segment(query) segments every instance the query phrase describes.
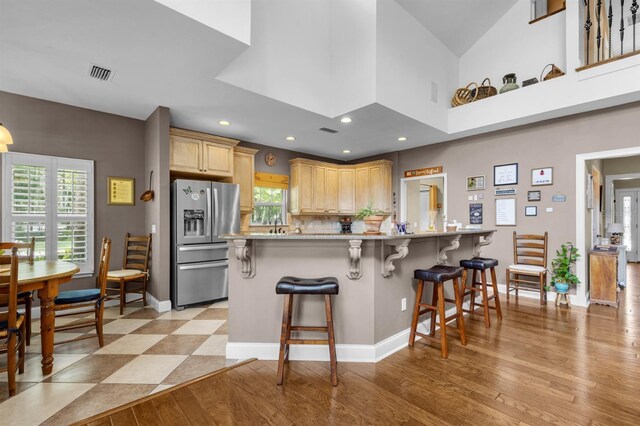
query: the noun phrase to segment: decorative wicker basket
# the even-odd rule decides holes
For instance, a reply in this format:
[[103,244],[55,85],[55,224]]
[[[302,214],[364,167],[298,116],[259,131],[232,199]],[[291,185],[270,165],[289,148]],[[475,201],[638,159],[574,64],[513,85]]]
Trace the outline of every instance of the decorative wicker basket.
[[477,95],[475,101],[487,98],[493,96],[497,95],[497,89],[491,85],[491,82],[489,78],[485,78],[482,83],[477,89]]
[[[563,71],[553,64],[547,64],[543,69],[541,73],[540,80],[540,81],[544,81],[548,80],[565,75]],[[550,66],[551,66],[551,70],[543,77],[544,71]]]
[[[475,101],[478,94],[478,85],[474,82],[470,82],[465,88],[461,88],[457,89],[452,99],[451,103],[452,107],[456,107],[462,105]],[[470,88],[475,85],[475,90]]]

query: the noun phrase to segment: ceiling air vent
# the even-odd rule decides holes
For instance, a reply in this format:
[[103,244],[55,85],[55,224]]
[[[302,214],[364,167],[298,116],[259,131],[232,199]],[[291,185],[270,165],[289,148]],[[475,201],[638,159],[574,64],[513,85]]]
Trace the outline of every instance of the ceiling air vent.
[[92,64],[91,68],[89,73],[90,77],[96,78],[96,79],[104,81],[108,81],[112,79],[113,74],[112,70],[100,66],[94,65]]
[[336,130],[324,127],[319,129],[321,131],[333,134],[338,133],[338,131]]

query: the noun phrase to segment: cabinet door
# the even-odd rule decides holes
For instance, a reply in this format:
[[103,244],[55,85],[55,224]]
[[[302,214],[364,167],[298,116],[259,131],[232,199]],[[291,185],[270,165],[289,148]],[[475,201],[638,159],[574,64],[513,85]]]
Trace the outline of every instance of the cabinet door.
[[244,213],[252,212],[253,208],[254,193],[254,155],[238,152],[234,152],[234,172],[233,183],[239,184],[240,188],[240,210]]
[[231,146],[213,143],[214,142],[202,141],[203,153],[202,172],[208,175],[214,176],[227,177],[233,176],[233,166],[234,162],[233,155],[233,147]]
[[313,212],[313,165],[303,163],[299,165],[299,183],[298,187],[299,207],[301,213],[309,213]]
[[369,189],[370,199],[373,203],[373,210],[382,210],[383,199],[384,189],[383,178],[382,165],[377,165],[369,168]]
[[370,201],[372,201],[370,195],[369,172],[369,167],[364,167],[356,169],[355,174],[355,211],[359,210],[367,206]]
[[178,136],[172,136],[170,139],[170,170],[175,171],[195,173],[201,173],[201,159],[202,141]]
[[321,166],[313,166],[313,211],[318,213],[322,213],[326,212],[326,181],[326,168]]
[[325,210],[330,213],[338,213],[339,209],[339,182],[338,169],[334,168],[326,167],[325,186]]
[[617,261],[617,256],[605,254],[596,254],[592,253],[590,256],[590,295],[593,302],[598,303],[617,304],[617,281],[616,277]]
[[338,189],[339,195],[339,201],[338,212],[344,214],[355,214],[355,169],[340,169],[338,173],[339,175]]

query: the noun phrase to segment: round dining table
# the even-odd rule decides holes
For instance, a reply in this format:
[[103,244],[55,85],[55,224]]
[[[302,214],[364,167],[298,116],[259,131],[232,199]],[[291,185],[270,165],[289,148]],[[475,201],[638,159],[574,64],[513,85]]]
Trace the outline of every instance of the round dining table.
[[[40,319],[41,329],[42,371],[44,375],[51,374],[53,366],[53,358],[55,321],[54,300],[58,295],[60,285],[70,281],[75,274],[79,272],[79,268],[74,263],[63,261],[37,261],[32,264],[21,262],[18,269],[18,292],[36,291],[40,300],[41,317]],[[8,285],[4,284],[0,291],[6,291]],[[0,274],[7,274],[9,271],[1,271]]]

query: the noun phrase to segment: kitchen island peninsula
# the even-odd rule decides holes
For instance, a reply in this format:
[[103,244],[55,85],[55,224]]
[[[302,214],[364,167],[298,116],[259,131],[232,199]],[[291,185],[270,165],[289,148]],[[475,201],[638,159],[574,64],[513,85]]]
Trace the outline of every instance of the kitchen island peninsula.
[[[376,362],[407,345],[415,294],[414,269],[427,269],[436,264],[458,265],[460,260],[479,255],[482,247],[489,245],[495,229],[423,233],[402,235],[330,234],[289,234],[243,233],[224,235],[229,245],[228,358],[243,359],[254,357],[261,359],[277,359],[282,315],[283,298],[275,294],[275,286],[281,276],[314,277],[334,276],[339,279],[340,291],[333,301],[333,311],[338,361]],[[302,295],[297,300],[293,318],[294,323],[321,324],[324,320],[324,304],[322,298]],[[290,355],[291,360],[329,360],[326,346],[293,346]]]

